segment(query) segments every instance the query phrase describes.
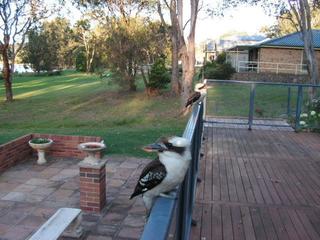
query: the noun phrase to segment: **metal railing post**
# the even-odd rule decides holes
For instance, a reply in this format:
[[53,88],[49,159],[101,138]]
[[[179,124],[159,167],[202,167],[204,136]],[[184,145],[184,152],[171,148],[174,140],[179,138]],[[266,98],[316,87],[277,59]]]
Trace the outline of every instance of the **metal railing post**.
[[291,115],[291,88],[289,85],[288,89],[287,102],[287,117],[290,117]]
[[298,93],[296,107],[295,125],[295,131],[297,132],[299,130],[300,126],[300,118],[302,105],[303,97],[303,90],[302,86],[298,86]]
[[248,123],[249,125],[248,130],[252,130],[253,121],[254,109],[254,103],[255,93],[256,85],[257,84],[253,83],[251,85],[250,97],[249,114],[248,119]]

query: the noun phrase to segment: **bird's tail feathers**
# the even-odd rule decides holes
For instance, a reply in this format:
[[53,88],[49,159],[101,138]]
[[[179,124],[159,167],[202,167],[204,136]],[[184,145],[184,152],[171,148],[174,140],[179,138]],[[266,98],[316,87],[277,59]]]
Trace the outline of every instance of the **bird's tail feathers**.
[[175,117],[178,118],[182,116],[184,117],[185,116],[189,113],[191,108],[189,107],[185,107],[184,109],[180,111],[180,113]]

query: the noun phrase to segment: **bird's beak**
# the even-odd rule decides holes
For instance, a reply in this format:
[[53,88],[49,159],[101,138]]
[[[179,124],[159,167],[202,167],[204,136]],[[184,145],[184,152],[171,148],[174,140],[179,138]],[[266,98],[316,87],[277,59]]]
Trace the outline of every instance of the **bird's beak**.
[[166,146],[164,144],[158,143],[154,143],[143,147],[142,149],[147,152],[164,152],[162,151],[167,150]]

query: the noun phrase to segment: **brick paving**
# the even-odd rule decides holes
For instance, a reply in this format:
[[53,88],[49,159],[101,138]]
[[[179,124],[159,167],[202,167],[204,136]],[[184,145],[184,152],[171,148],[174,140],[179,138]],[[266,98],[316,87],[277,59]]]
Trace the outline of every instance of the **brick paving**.
[[[0,175],[0,240],[24,240],[34,232],[61,207],[71,207],[80,208],[79,175],[79,159],[55,158],[48,157],[48,163],[42,166],[36,165],[36,159],[32,158],[11,168]],[[151,160],[125,157],[107,157],[106,173],[107,205],[101,214],[84,214],[82,224],[86,232],[84,239],[90,240],[133,239],[139,239],[142,232],[145,221],[145,210],[141,196],[129,201],[129,197],[132,192],[142,168]]]

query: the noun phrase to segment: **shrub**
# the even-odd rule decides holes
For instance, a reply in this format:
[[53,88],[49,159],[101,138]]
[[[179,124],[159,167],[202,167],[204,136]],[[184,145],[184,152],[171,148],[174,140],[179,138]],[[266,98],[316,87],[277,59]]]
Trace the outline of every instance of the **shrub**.
[[204,77],[208,79],[220,79],[224,80],[226,79],[230,79],[232,75],[233,74],[235,73],[235,69],[229,63],[225,63],[221,64],[217,62],[213,62],[206,64],[204,67]]
[[76,52],[75,60],[76,70],[81,72],[85,72],[86,70],[86,59],[85,52],[82,50],[80,50]]
[[307,111],[301,114],[300,117],[300,125],[302,129],[306,129],[312,131],[320,132],[320,97],[313,99],[311,102],[307,103]]
[[149,80],[148,85],[149,88],[154,89],[162,89],[166,87],[166,86],[170,81],[170,76],[167,69],[165,65],[165,59],[163,58],[158,58],[152,66],[151,68]]
[[50,140],[46,138],[35,138],[30,141],[30,142],[34,144],[45,144],[50,142]]

